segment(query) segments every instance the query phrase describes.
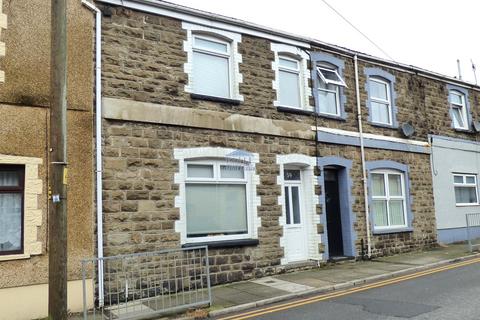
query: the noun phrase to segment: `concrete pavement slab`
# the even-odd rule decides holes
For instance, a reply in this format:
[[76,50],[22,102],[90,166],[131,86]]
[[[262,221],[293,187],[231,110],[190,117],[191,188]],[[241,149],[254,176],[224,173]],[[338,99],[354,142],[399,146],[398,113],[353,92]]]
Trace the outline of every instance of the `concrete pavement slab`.
[[256,296],[262,298],[268,298],[281,295],[288,293],[287,291],[282,290],[275,288],[257,284],[252,282],[243,282],[245,283],[240,283],[234,287],[236,288],[236,289]]
[[290,273],[292,274],[287,274],[281,275],[276,277],[282,280],[293,282],[301,284],[318,288],[319,287],[323,287],[329,285],[331,285],[333,282],[317,279],[313,277],[306,275],[299,275],[295,273]]
[[275,277],[267,277],[259,279],[251,281],[255,283],[275,288],[281,290],[286,291],[291,293],[304,291],[308,290],[313,289],[313,287],[301,284],[299,284],[295,282],[286,281]]

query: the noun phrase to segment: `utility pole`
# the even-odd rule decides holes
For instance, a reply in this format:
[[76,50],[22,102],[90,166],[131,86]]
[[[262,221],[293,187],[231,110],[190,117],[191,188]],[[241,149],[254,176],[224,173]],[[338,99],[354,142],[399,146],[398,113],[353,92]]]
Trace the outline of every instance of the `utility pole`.
[[49,193],[51,193],[49,208],[48,232],[49,264],[49,284],[48,309],[49,319],[56,320],[67,320],[67,184],[67,152],[66,125],[67,121],[66,82],[67,74],[66,69],[67,59],[66,0],[51,0],[51,76],[50,127],[50,162]]

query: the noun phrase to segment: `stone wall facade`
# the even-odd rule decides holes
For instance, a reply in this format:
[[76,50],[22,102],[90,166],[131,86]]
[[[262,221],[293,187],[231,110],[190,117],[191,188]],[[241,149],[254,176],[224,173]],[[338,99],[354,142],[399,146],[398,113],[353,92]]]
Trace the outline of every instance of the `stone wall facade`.
[[104,173],[105,255],[112,255],[180,247],[180,235],[175,229],[175,223],[179,218],[179,209],[175,207],[175,198],[178,194],[178,186],[173,179],[179,170],[178,163],[174,158],[174,148],[214,147],[231,148],[259,154],[260,161],[256,166],[256,172],[260,177],[260,183],[257,187],[257,194],[262,200],[257,210],[261,223],[258,229],[258,245],[232,248],[210,249],[212,284],[242,280],[274,273],[284,255],[279,241],[283,231],[278,221],[283,212],[276,202],[281,190],[277,182],[279,168],[276,162],[276,154],[302,154],[315,156],[315,143],[311,141],[228,132],[222,132],[205,129],[179,128],[161,125],[113,121],[104,121],[105,135]]
[[[280,261],[284,256],[284,249],[279,244],[284,230],[278,219],[282,216],[282,209],[276,202],[281,193],[276,180],[279,170],[274,157],[280,154],[296,154],[315,155],[315,145],[314,141],[231,132],[223,132],[205,129],[184,128],[153,124],[108,120],[104,124],[106,140],[104,152],[104,170],[105,255],[112,255],[181,247],[180,235],[175,229],[175,223],[179,218],[179,210],[175,206],[175,198],[178,194],[178,186],[173,179],[178,170],[178,162],[174,158],[174,148],[219,147],[238,149],[259,154],[260,162],[255,166],[261,182],[257,189],[257,194],[262,199],[257,211],[262,223],[258,230],[258,245],[218,249],[210,249],[212,284],[248,279],[283,271]],[[404,153],[384,150],[367,150],[367,161],[387,159],[406,162],[411,168],[410,176],[413,201],[412,208],[414,213],[413,232],[373,236],[373,255],[381,255],[399,253],[432,246],[436,244],[435,221],[428,155],[409,155],[406,159]],[[357,147],[320,145],[321,157],[332,156],[347,157],[354,161],[350,174],[354,183],[351,191],[354,198],[352,210],[356,215],[355,230],[357,234],[356,251],[361,254],[361,239],[365,240],[365,217],[360,153]],[[318,205],[317,214],[322,215],[322,207]],[[322,190],[317,187],[317,194],[321,196]],[[319,244],[319,252],[323,253],[323,246]],[[323,227],[318,225],[320,235]]]
[[[280,240],[284,232],[282,221],[283,210],[277,201],[282,189],[276,180],[280,170],[276,162],[276,155],[298,154],[314,157],[335,157],[347,159],[352,163],[350,170],[353,223],[356,257],[360,256],[366,245],[366,224],[360,147],[353,145],[343,145],[334,141],[316,142],[314,126],[336,129],[357,133],[359,128],[356,113],[355,80],[353,58],[334,52],[324,52],[344,62],[343,77],[348,87],[344,90],[346,119],[330,119],[307,112],[291,112],[274,107],[276,92],[272,85],[276,75],[272,67],[274,57],[270,40],[242,33],[237,49],[242,59],[239,68],[243,78],[238,87],[243,100],[237,104],[199,99],[184,90],[189,80],[184,68],[188,58],[184,46],[187,36],[181,20],[132,10],[121,7],[103,6],[102,10],[107,13],[102,21],[103,63],[102,78],[105,98],[122,101],[123,107],[114,112],[108,107],[104,115],[104,176],[105,254],[110,255],[181,247],[181,236],[174,226],[181,216],[174,200],[179,195],[179,186],[175,182],[175,175],[179,169],[174,154],[177,148],[215,147],[238,149],[260,155],[255,173],[261,178],[256,192],[261,202],[257,209],[261,224],[258,228],[258,245],[211,249],[212,284],[224,283],[281,272],[285,268],[280,261],[286,256]],[[426,144],[429,133],[474,140],[475,132],[459,132],[452,128],[449,110],[447,83],[412,72],[360,59],[359,64],[360,97],[364,132],[384,137],[406,139],[397,128],[386,128],[373,125],[368,121],[366,68],[377,68],[395,76],[394,90],[396,94],[397,120],[399,124],[410,123],[416,131],[409,139]],[[390,160],[408,166],[412,219],[410,231],[372,235],[372,254],[376,256],[399,253],[433,246],[437,243],[432,181],[429,154],[379,148],[366,148],[366,161]],[[479,120],[478,105],[479,92],[469,89],[472,118]],[[326,237],[322,205],[318,205],[315,213],[321,216],[317,236]],[[134,113],[140,103],[148,106],[152,113],[147,116]],[[321,255],[325,252],[324,242],[319,240],[318,250]],[[316,186],[317,197],[325,196],[321,186]],[[316,167],[316,178],[322,180],[321,167]],[[172,110],[172,115],[161,114],[161,108]],[[323,47],[312,47],[310,52],[323,52]],[[271,128],[264,128],[265,121],[272,124]],[[185,116],[180,120],[175,110]]]

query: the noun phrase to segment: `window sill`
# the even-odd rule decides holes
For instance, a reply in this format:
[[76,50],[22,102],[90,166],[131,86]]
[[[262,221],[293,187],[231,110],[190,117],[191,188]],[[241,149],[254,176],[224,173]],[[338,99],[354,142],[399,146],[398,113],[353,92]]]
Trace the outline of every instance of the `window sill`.
[[466,204],[456,204],[456,207],[473,207],[480,206],[480,204],[478,203],[468,203]]
[[7,261],[25,259],[29,259],[30,257],[30,255],[25,253],[7,253],[9,254],[4,254],[0,255],[0,261]]
[[277,111],[304,115],[313,115],[314,113],[314,111],[312,110],[308,110],[297,108],[281,106],[277,106]]
[[383,229],[377,230],[373,230],[373,234],[376,235],[391,234],[396,233],[400,233],[413,232],[413,227],[403,227],[401,228]]
[[454,130],[458,132],[467,133],[476,133],[473,130],[469,129],[461,128],[457,128],[453,127]]
[[318,112],[317,115],[320,117],[335,120],[342,121],[346,121],[346,116],[338,115],[325,114],[325,113]]
[[397,129],[399,128],[398,125],[390,124],[380,123],[369,121],[368,122],[369,124],[373,126],[385,128],[392,129]]
[[240,239],[238,240],[234,240],[216,241],[212,241],[192,243],[183,244],[182,247],[183,248],[195,247],[200,246],[208,246],[208,248],[227,248],[232,247],[251,246],[255,246],[259,244],[259,240],[257,239]]
[[241,101],[240,100],[228,98],[220,97],[206,95],[191,93],[190,96],[192,99],[197,100],[202,100],[216,102],[224,103],[234,105],[240,105],[241,103]]

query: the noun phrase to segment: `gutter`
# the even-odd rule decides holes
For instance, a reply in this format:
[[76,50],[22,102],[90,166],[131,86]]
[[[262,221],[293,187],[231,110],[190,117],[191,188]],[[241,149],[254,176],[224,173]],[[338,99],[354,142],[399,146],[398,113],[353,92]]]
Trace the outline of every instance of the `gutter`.
[[85,0],[82,0],[81,3],[95,14],[95,97],[95,134],[96,156],[96,199],[97,245],[98,268],[99,306],[103,306],[104,279],[103,266],[103,219],[102,196],[103,191],[102,186],[102,106],[101,67],[101,11],[93,4]]
[[[159,0],[96,0],[96,1],[140,11],[152,13],[158,15],[164,15],[187,21],[205,25],[210,25],[215,22],[223,23],[228,25],[247,29],[253,32],[260,32],[272,36],[277,37],[276,41],[284,41],[288,40],[301,43],[306,47],[313,45],[336,54],[346,55],[351,58],[355,56],[359,60],[402,71],[423,76],[430,79],[437,80],[471,89],[476,91],[480,91],[480,86],[472,83],[421,68],[377,57],[343,47],[331,44],[312,38],[300,36],[270,28],[242,20],[187,7]],[[191,21],[195,18],[205,19],[200,23],[197,21]],[[159,11],[169,11],[170,15],[165,12],[160,13]],[[186,15],[181,18],[177,15]]]

